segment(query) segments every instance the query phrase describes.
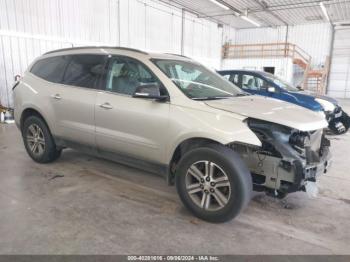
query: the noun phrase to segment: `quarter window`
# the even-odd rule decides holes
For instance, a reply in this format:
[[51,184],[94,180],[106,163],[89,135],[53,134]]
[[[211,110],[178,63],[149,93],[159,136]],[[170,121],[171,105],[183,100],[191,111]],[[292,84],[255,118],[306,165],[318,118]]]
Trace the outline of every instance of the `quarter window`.
[[109,91],[127,95],[133,95],[135,92],[137,87],[144,85],[154,85],[159,86],[159,91],[161,95],[166,95],[166,92],[161,83],[148,68],[138,61],[136,60],[125,57],[117,57],[112,59],[109,68],[107,76],[106,86],[106,90]]
[[69,55],[70,61],[65,71],[62,83],[66,85],[70,85],[89,88],[93,88],[97,87],[97,82],[104,73],[105,64],[106,60],[106,55]]
[[42,59],[35,63],[31,69],[30,72],[39,77],[47,81],[55,83],[60,83],[62,80],[65,69],[68,62],[68,58],[65,56],[57,56],[55,57],[51,57]]

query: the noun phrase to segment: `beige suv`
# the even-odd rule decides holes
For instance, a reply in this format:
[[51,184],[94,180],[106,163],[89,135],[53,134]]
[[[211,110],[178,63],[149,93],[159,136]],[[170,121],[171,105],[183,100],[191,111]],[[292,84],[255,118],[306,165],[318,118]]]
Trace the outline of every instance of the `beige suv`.
[[52,51],[45,54],[32,63],[28,70],[14,87],[16,124],[21,130],[25,147],[30,157],[36,162],[45,163],[53,161],[59,157],[63,149],[68,147],[77,149],[165,176],[169,184],[176,184],[177,190],[184,205],[200,218],[213,222],[224,222],[236,216],[249,201],[253,190],[264,191],[277,197],[283,197],[288,193],[307,189],[326,169],[329,162],[329,141],[323,136],[323,128],[328,127],[324,116],[295,105],[273,99],[248,95],[216,73],[186,57],[169,54],[152,54],[132,49],[107,47],[82,47]]

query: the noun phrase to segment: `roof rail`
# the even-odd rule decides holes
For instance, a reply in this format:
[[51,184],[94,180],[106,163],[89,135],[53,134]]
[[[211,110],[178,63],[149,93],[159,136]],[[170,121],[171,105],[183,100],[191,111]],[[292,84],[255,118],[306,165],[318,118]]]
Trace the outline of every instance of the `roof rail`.
[[181,57],[188,58],[190,59],[191,58],[183,55],[171,53],[165,53],[165,54],[177,56]]
[[80,47],[77,47],[65,48],[54,50],[44,53],[44,55],[58,52],[65,51],[73,50],[88,49],[102,48],[109,49],[114,49],[130,51],[136,52],[144,54],[148,54],[147,52],[140,50],[132,48],[124,47],[105,46],[104,46],[84,46]]

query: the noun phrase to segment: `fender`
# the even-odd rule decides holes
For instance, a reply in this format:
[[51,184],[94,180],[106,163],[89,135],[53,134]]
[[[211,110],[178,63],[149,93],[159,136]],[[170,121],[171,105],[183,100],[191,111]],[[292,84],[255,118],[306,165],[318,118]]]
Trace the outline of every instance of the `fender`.
[[[206,107],[207,111],[203,111],[181,106],[172,106],[169,113],[172,115],[173,121],[169,123],[172,132],[169,136],[170,140],[165,151],[166,153],[163,160],[165,164],[169,164],[176,149],[181,143],[189,139],[202,138],[214,141],[220,144],[225,145],[236,142],[258,146],[261,146],[261,142],[252,130],[250,129],[245,121],[246,117],[238,116],[234,114],[212,108]],[[192,114],[192,110],[196,110],[196,114]],[[201,113],[201,117],[197,115]],[[205,123],[202,119],[206,119]]]

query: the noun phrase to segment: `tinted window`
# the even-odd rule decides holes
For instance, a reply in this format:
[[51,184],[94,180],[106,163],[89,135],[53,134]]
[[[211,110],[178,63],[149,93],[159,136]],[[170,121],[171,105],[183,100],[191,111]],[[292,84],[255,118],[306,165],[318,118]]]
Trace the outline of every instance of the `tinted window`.
[[242,76],[242,88],[245,89],[253,90],[257,91],[261,90],[265,90],[267,85],[266,81],[265,81],[262,79],[252,75],[246,74]]
[[96,87],[97,82],[101,75],[103,75],[105,66],[106,56],[102,55],[72,55],[67,57],[69,57],[70,61],[65,72],[63,79],[63,84],[77,86],[81,87],[92,88]]
[[39,77],[51,82],[58,83],[60,83],[62,80],[65,68],[67,64],[68,60],[66,56],[58,56],[56,57],[52,57],[43,59],[34,64],[30,71],[30,72]]
[[229,81],[238,86],[239,86],[239,75],[237,74],[231,74],[231,77],[230,75]]
[[221,75],[227,80],[231,79],[230,78],[230,74],[224,74],[226,75]]
[[159,86],[161,95],[165,95],[166,92],[161,83],[148,68],[140,62],[136,60],[124,57],[116,57],[111,60],[107,76],[106,86],[106,90],[109,91],[129,95],[133,95],[137,87],[144,85],[155,85]]

